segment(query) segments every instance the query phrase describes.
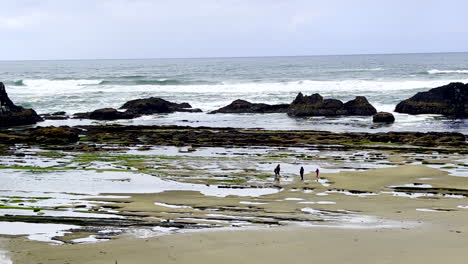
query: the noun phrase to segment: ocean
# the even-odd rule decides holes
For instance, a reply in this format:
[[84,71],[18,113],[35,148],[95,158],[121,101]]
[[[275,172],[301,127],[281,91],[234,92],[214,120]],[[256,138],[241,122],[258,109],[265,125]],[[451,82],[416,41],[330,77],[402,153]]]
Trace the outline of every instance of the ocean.
[[380,111],[393,111],[397,103],[412,96],[416,93],[453,82],[468,82],[468,53],[437,53],[431,54],[357,55],[328,56],[278,57],[220,58],[166,59],[92,60],[30,61],[0,61],[0,81],[4,82],[14,103],[35,109],[39,114],[61,111],[71,114],[107,107],[117,108],[129,100],[154,96],[175,102],[188,102],[195,108],[203,109],[204,113],[180,113],[146,116],[137,119],[107,122],[86,120],[44,121],[38,126],[116,123],[138,125],[176,125],[275,129],[310,130],[383,132],[388,131],[444,131],[468,133],[468,120],[447,118],[435,115],[416,115],[396,114],[396,122],[391,125],[374,125],[369,117],[291,118],[284,114],[224,114],[208,115],[207,112],[222,107],[237,99],[274,104],[292,102],[299,91],[305,94],[319,93],[326,98],[334,98],[346,101],[358,96],[365,96]]

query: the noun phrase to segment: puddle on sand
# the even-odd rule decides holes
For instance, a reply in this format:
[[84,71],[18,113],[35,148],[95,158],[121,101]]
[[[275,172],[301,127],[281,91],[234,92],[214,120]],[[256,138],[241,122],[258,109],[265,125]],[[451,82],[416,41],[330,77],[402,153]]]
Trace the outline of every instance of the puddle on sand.
[[316,204],[323,205],[332,204],[336,204],[336,202],[330,201],[304,201],[302,202],[297,202],[300,204]]
[[425,165],[431,168],[435,168],[440,170],[448,172],[450,176],[464,177],[468,177],[468,167],[466,166],[459,165],[455,164],[453,164],[447,163],[449,164],[439,165]]
[[52,240],[53,237],[58,236],[63,236],[66,232],[68,230],[75,228],[79,228],[79,226],[72,225],[56,224],[47,224],[16,222],[0,222],[0,234],[9,235],[28,235],[29,240],[33,240],[45,242],[51,242],[60,243],[60,242]]
[[388,186],[391,188],[408,187],[413,188],[433,188],[433,186],[429,184],[423,184],[413,183],[409,183],[411,184],[406,184],[400,185]]
[[176,232],[176,231],[180,229],[173,227],[154,227],[150,229],[131,229],[128,233],[138,238],[146,238],[164,235]]
[[5,241],[6,243],[7,239],[0,238],[0,264],[11,264],[13,263],[11,259],[10,260],[9,252],[6,250],[1,248],[4,247],[4,243]]
[[67,210],[49,210],[45,209],[35,212],[33,210],[21,209],[0,209],[0,215],[21,215],[25,216],[38,215],[44,216],[65,217],[70,217],[93,218],[125,218],[122,216],[113,214],[97,213],[91,213],[87,211],[74,211],[69,209]]
[[238,202],[241,204],[252,205],[264,205],[269,203],[261,202],[257,202],[243,201]]
[[13,264],[12,260],[9,258],[8,253],[7,251],[0,249],[0,264]]
[[[107,172],[85,171],[60,171],[36,175],[24,171],[12,170],[2,170],[5,172],[2,176],[3,178],[2,189],[17,191],[46,192],[78,193],[96,195],[100,193],[158,193],[166,191],[197,191],[208,196],[224,197],[229,195],[240,196],[248,196],[255,197],[279,192],[279,189],[273,188],[219,188],[215,185],[210,185],[183,183],[166,180],[162,180],[154,176],[145,174],[125,172]],[[126,179],[122,182],[118,179]]]
[[412,227],[418,225],[414,222],[411,222],[390,220],[379,218],[379,217],[363,215],[356,214],[355,212],[345,210],[339,211],[329,211],[319,210],[307,207],[300,210],[305,213],[314,215],[323,219],[328,223],[320,224],[309,222],[295,223],[302,226],[309,227],[318,227],[322,228],[325,227],[334,228],[357,229],[389,228]]
[[466,197],[462,195],[449,194],[445,194],[427,193],[415,193],[397,192],[393,191],[395,192],[382,192],[382,194],[390,194],[397,197],[417,198],[424,197],[439,197],[450,198],[463,199]]
[[170,208],[182,208],[191,209],[194,207],[182,205],[176,205],[163,203],[155,202],[154,204],[158,206],[160,206]]
[[108,239],[100,239],[95,236],[97,235],[92,235],[84,238],[80,238],[72,240],[70,241],[73,243],[93,243],[105,241],[110,240]]
[[437,209],[423,208],[417,208],[416,211],[425,212],[448,212],[452,210]]
[[301,198],[298,198],[293,197],[289,198],[286,198],[283,200],[288,201],[301,201],[305,199]]
[[343,194],[350,196],[354,196],[363,197],[379,195],[377,193],[363,192],[356,193],[346,190],[330,190],[325,192],[328,194],[332,193],[336,193]]

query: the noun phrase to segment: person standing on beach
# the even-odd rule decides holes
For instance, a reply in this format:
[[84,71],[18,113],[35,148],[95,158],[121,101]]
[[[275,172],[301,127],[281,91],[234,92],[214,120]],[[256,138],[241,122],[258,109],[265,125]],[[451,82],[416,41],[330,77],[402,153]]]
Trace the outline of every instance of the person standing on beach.
[[274,170],[275,176],[275,181],[279,181],[280,177],[280,164],[278,164]]
[[300,173],[301,181],[305,180],[304,179],[304,168],[301,166],[300,171]]
[[320,170],[319,172],[319,168],[317,168],[315,172],[316,172],[317,183],[320,178],[319,175]]

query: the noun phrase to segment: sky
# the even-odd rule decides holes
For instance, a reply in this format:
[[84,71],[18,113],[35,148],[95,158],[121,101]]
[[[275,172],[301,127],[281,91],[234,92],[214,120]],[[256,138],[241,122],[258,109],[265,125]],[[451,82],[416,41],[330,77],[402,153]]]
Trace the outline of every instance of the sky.
[[0,60],[73,59],[161,58],[275,56],[350,54],[410,53],[429,52],[468,52],[468,0],[462,0],[163,0],[0,0]]

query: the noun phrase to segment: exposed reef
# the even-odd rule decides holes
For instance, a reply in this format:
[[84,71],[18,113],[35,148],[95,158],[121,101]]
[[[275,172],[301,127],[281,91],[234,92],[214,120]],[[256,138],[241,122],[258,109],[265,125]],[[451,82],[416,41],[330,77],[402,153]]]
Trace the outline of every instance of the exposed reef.
[[450,83],[450,84],[432,89],[425,92],[420,92],[408,99],[401,102],[396,106],[395,111],[396,112],[412,114],[439,114],[448,116],[463,117],[468,117],[468,84],[458,83]]
[[328,116],[351,115],[358,115],[369,116],[375,114],[377,111],[368,101],[365,97],[359,96],[352,100],[344,103],[336,99],[325,99],[319,94],[314,94],[309,96],[305,96],[300,92],[288,108],[288,115],[296,117],[319,116]]
[[288,109],[289,105],[287,104],[282,104],[272,105],[261,103],[252,103],[241,99],[237,99],[230,104],[226,106],[211,112],[209,114],[224,113],[286,113]]

